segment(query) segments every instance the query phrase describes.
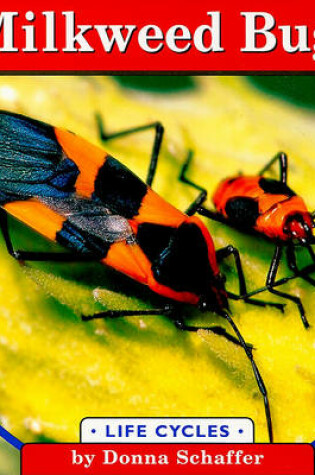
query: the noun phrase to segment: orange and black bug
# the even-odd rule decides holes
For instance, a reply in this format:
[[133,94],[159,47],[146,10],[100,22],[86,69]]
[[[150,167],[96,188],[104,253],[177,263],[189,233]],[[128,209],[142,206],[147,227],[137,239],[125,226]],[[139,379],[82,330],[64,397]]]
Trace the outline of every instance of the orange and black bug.
[[[228,298],[243,299],[251,303],[263,306],[267,303],[248,298],[239,253],[231,246],[215,251],[212,239],[205,225],[194,215],[205,198],[205,194],[201,193],[184,214],[155,193],[151,187],[155,172],[164,129],[158,122],[110,135],[105,134],[100,118],[98,118],[101,138],[104,140],[152,128],[156,131],[147,182],[142,181],[122,164],[103,150],[70,132],[16,114],[0,112],[0,183],[1,227],[8,251],[15,259],[41,261],[50,260],[64,262],[94,260],[111,267],[148,287],[163,298],[160,308],[137,311],[133,310],[107,311],[90,316],[82,316],[84,320],[107,317],[111,318],[135,315],[167,315],[180,330],[195,331],[201,328],[187,325],[182,316],[182,304],[197,305],[201,311],[212,310],[225,319],[232,328],[236,336],[230,335],[223,327],[211,326],[206,329],[222,336],[242,347],[251,363],[259,389],[263,396],[270,440],[272,440],[272,428],[268,397],[265,385],[254,360],[250,346],[246,344],[228,309]],[[37,252],[14,250],[8,229],[7,214],[11,215],[45,237],[62,245],[67,249],[67,253]],[[239,277],[241,297],[225,290],[224,282],[219,271],[218,262],[233,254]],[[279,304],[270,304],[280,308]]]
[[[287,184],[288,161],[286,153],[279,152],[256,176],[241,175],[228,178],[222,181],[214,192],[213,201],[216,211],[212,211],[202,207],[197,211],[201,214],[217,221],[225,223],[243,231],[257,233],[275,242],[276,246],[267,277],[265,287],[250,293],[251,296],[267,289],[271,292],[295,303],[299,310],[305,328],[310,327],[300,297],[274,289],[280,285],[284,284],[293,278],[300,277],[315,286],[315,281],[309,274],[315,270],[315,256],[312,247],[315,241],[312,231],[314,227],[314,215],[309,212],[303,199],[294,192]],[[295,250],[297,246],[305,246],[312,260],[312,264],[302,269],[298,268]],[[286,251],[287,263],[294,275],[276,280],[277,273],[284,248]],[[278,160],[280,167],[280,179],[276,180],[263,176]],[[182,175],[184,180],[199,190],[204,190],[185,178],[185,174],[190,161],[184,164]]]

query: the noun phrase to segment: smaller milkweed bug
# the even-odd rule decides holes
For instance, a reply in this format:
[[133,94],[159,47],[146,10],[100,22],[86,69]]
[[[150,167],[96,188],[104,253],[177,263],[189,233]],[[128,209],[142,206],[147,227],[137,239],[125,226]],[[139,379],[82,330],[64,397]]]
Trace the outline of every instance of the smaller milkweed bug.
[[[129,316],[164,315],[170,318],[179,329],[192,332],[203,329],[225,337],[242,348],[251,364],[258,387],[263,397],[269,436],[273,440],[271,417],[267,390],[254,359],[251,347],[245,341],[229,312],[228,298],[237,300],[242,299],[251,304],[265,306],[267,302],[249,299],[239,254],[235,247],[229,246],[216,251],[209,231],[200,219],[194,215],[206,197],[205,191],[201,193],[184,214],[154,192],[151,187],[156,170],[163,134],[163,126],[158,122],[109,135],[105,133],[100,116],[97,120],[102,141],[155,128],[155,137],[146,184],[121,163],[100,148],[68,131],[17,114],[1,111],[0,116],[0,225],[8,252],[16,259],[24,261],[94,261],[110,267],[149,288],[161,297],[160,308],[141,310],[107,310],[96,315],[82,316],[83,320]],[[48,239],[62,245],[68,251],[60,253],[15,250],[10,237],[7,219],[8,213]],[[230,335],[223,327],[217,326],[204,327],[187,325],[183,317],[183,304],[197,306],[202,312],[214,311],[228,322],[236,336]],[[240,295],[227,291],[217,264],[230,255],[234,257],[239,279]],[[282,310],[282,304],[268,303]]]
[[[270,292],[293,302],[297,305],[305,329],[310,326],[305,314],[304,308],[301,299],[297,296],[274,289],[294,278],[299,277],[315,286],[315,281],[309,274],[315,270],[315,255],[311,246],[315,241],[312,231],[314,227],[314,213],[309,212],[303,199],[294,192],[287,184],[288,161],[286,153],[280,152],[255,176],[240,175],[227,178],[220,183],[214,193],[213,200],[215,212],[200,206],[198,213],[211,219],[231,226],[246,232],[262,235],[276,244],[274,253],[266,280],[266,286],[250,293],[250,295],[255,295],[267,288]],[[295,249],[297,245],[306,248],[312,260],[312,264],[302,269],[298,268]],[[277,273],[284,248],[286,252],[286,257],[289,268],[294,275],[276,280]],[[276,180],[263,176],[277,160],[280,165],[280,179]],[[191,158],[191,156],[184,165],[180,176],[181,180],[200,190],[205,190],[185,177]]]

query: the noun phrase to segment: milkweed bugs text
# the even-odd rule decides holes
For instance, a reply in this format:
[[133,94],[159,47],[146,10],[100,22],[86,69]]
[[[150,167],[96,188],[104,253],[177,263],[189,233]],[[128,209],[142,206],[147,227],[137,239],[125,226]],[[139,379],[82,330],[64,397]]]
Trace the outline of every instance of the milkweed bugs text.
[[[249,303],[263,306],[267,303],[248,298],[239,253],[232,245],[216,251],[210,234],[201,220],[194,215],[205,198],[203,190],[184,214],[154,192],[151,188],[156,169],[164,129],[160,123],[154,123],[110,135],[106,135],[99,115],[97,120],[102,141],[149,129],[155,129],[155,137],[146,184],[122,164],[103,150],[72,133],[20,115],[4,112],[0,112],[0,225],[8,251],[15,259],[41,261],[50,260],[63,262],[92,260],[113,268],[149,288],[161,297],[161,308],[142,310],[108,310],[92,316],[82,316],[84,320],[107,317],[111,318],[135,315],[165,315],[172,319],[178,329],[195,332],[201,327],[187,325],[183,318],[183,304],[198,306],[201,311],[214,311],[228,322],[236,336],[230,335],[223,327],[209,326],[206,330],[221,335],[243,348],[251,364],[260,391],[263,396],[270,440],[272,440],[272,427],[267,390],[253,357],[252,350],[245,342],[229,311],[228,298],[245,300]],[[68,252],[58,253],[14,250],[7,223],[8,213],[45,237],[64,246]],[[230,255],[234,256],[239,278],[241,296],[227,291],[217,264]],[[269,304],[282,309],[281,304]]]
[[[287,184],[288,161],[286,153],[279,152],[256,176],[239,175],[225,179],[219,184],[213,195],[213,200],[216,211],[212,211],[203,207],[199,208],[198,213],[220,222],[228,224],[240,230],[262,235],[275,243],[275,250],[266,280],[266,286],[250,293],[251,296],[267,289],[271,292],[295,303],[300,313],[305,328],[309,327],[304,308],[299,297],[280,291],[275,288],[296,277],[300,277],[315,286],[315,281],[309,274],[315,270],[315,256],[312,247],[315,241],[312,231],[314,227],[314,214],[309,212],[303,199],[294,192]],[[298,268],[295,250],[297,246],[302,246],[306,248],[313,263],[302,269]],[[285,249],[288,266],[293,273],[292,276],[276,280],[277,273],[283,252]],[[280,179],[276,180],[264,177],[265,172],[276,162],[280,163]],[[190,162],[186,161],[181,174],[189,184],[200,190],[204,189],[196,185],[186,178],[185,174]]]

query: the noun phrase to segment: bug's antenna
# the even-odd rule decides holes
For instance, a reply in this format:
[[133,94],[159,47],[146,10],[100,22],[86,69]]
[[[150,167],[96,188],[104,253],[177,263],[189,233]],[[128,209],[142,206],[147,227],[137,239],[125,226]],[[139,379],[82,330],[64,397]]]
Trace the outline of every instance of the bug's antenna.
[[269,437],[270,443],[273,443],[273,433],[271,416],[269,400],[266,387],[256,364],[253,358],[252,351],[247,345],[243,337],[234,321],[231,317],[227,312],[222,312],[221,316],[226,319],[233,329],[239,341],[245,352],[247,357],[250,361],[259,389],[263,397],[266,417]]

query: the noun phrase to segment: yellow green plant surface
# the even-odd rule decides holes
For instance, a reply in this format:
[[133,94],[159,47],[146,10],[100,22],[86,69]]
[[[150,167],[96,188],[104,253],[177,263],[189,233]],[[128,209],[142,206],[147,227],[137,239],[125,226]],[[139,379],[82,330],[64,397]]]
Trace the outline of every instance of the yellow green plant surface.
[[0,475],[14,475],[19,473],[19,459],[20,455],[18,450],[2,440],[0,440]]
[[[147,291],[97,264],[60,264],[44,263],[21,266],[8,255],[1,238],[0,246],[0,421],[23,441],[43,440],[78,441],[80,420],[87,416],[247,416],[255,420],[257,441],[268,441],[263,404],[248,363],[241,350],[219,337],[203,332],[196,334],[181,333],[164,317],[131,318],[83,323],[79,314],[107,308],[145,308],[156,304],[156,298]],[[195,153],[189,176],[209,190],[210,198],[218,181],[241,170],[254,174],[279,150],[285,150],[290,157],[289,185],[304,197],[311,210],[315,207],[315,114],[258,91],[245,78],[229,77],[195,78],[195,89],[169,94],[152,94],[124,89],[109,77],[0,77],[0,107],[25,114],[71,130],[99,144],[95,123],[95,111],[101,112],[109,132],[160,119],[167,129],[154,187],[165,199],[184,210],[197,194],[176,179],[190,147]],[[276,442],[313,441],[315,416],[314,330],[304,331],[295,305],[287,304],[284,315],[273,309],[261,309],[234,301],[231,306],[234,317],[247,341],[255,346],[254,354],[269,391]],[[230,243],[238,247],[241,253],[249,289],[263,285],[273,251],[272,244],[205,220],[218,248]],[[145,178],[153,135],[147,132],[108,143],[108,151],[140,175]],[[33,249],[55,248],[20,224],[11,222],[16,248]],[[286,287],[302,298],[311,324],[315,325],[314,289],[301,281],[293,281]],[[211,313],[202,315],[188,307],[186,315],[194,323],[220,324],[220,318]],[[221,269],[226,274],[228,289],[237,288],[235,270],[232,261]],[[283,263],[280,275],[285,275],[288,271]],[[299,258],[305,261],[306,257],[300,251]],[[277,300],[269,295],[263,295],[269,300]]]

